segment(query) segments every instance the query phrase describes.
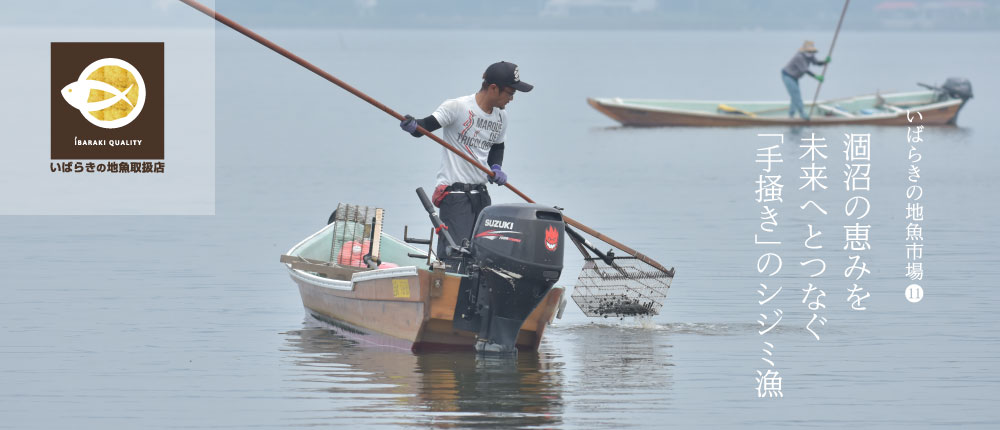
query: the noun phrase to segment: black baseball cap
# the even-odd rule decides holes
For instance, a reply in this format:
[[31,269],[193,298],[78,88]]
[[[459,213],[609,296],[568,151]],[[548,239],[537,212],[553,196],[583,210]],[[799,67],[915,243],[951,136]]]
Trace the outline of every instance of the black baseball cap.
[[483,75],[484,82],[488,84],[496,84],[502,87],[510,87],[521,92],[528,92],[532,90],[533,86],[520,80],[517,65],[509,62],[502,61],[490,65],[486,70]]

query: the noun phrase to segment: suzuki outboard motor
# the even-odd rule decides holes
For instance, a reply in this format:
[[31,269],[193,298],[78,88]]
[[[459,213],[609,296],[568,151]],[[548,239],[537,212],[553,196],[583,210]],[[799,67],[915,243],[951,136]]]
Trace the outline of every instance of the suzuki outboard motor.
[[486,208],[481,212],[474,229],[466,275],[461,284],[454,320],[454,328],[478,333],[476,350],[490,352],[515,352],[518,333],[525,320],[546,295],[560,276],[563,266],[564,221],[559,210],[535,204],[498,204]]

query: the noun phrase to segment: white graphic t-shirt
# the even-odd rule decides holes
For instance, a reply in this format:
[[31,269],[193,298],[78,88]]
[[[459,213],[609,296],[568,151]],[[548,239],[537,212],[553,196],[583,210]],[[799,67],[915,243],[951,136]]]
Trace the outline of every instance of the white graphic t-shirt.
[[[432,114],[442,127],[442,138],[450,145],[487,167],[487,160],[492,145],[505,142],[507,122],[506,111],[494,107],[492,114],[487,114],[477,105],[474,94],[444,101]],[[482,184],[489,178],[486,174],[446,148],[442,148],[442,160],[436,183],[440,185],[449,185],[453,183]]]

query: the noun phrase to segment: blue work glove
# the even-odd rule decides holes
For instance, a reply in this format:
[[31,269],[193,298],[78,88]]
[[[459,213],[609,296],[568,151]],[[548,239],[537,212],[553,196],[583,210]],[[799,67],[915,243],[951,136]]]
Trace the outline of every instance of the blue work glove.
[[416,132],[418,125],[414,117],[410,115],[406,115],[403,120],[400,124],[401,129],[406,132],[412,134]]
[[507,181],[507,174],[502,171],[500,164],[492,164],[491,169],[494,174],[494,176],[490,178],[490,182],[499,185],[504,185]]
[[822,83],[824,80],[824,76],[822,75],[816,75],[814,76],[816,80]]

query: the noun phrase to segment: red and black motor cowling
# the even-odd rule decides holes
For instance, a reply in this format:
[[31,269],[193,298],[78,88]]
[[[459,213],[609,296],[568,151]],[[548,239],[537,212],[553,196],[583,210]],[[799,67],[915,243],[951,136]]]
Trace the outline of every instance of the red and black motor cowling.
[[483,209],[476,222],[464,272],[467,276],[462,280],[455,312],[454,328],[478,333],[477,350],[491,352],[516,352],[517,335],[524,321],[541,301],[560,277],[563,266],[565,226],[561,213],[556,209],[535,204],[498,204]]

